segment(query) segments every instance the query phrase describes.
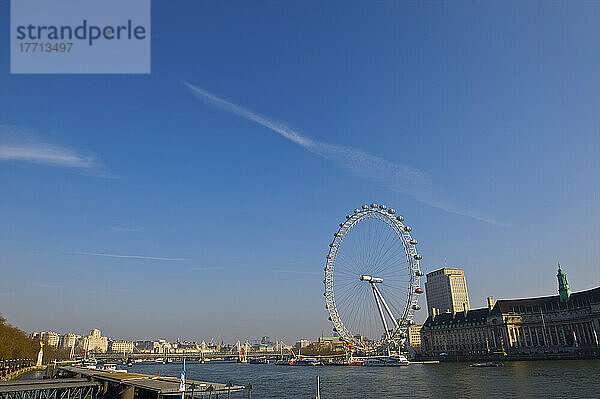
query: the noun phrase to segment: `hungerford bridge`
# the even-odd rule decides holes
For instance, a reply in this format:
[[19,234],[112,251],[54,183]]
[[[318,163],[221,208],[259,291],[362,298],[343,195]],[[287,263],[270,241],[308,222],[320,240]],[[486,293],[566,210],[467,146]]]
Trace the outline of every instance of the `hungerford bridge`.
[[290,350],[283,350],[278,352],[268,351],[258,351],[244,350],[243,345],[240,351],[210,352],[173,353],[101,353],[91,354],[96,360],[111,361],[132,361],[136,360],[149,361],[154,361],[162,359],[169,359],[175,361],[192,360],[205,361],[216,360],[235,360],[244,354],[248,358],[261,357],[275,357],[286,358],[294,355]]

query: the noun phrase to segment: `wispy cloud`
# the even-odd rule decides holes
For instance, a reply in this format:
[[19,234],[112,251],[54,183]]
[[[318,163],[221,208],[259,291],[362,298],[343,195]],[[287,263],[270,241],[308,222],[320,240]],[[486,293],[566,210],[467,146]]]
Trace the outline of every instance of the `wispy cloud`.
[[152,256],[134,255],[112,254],[108,253],[88,252],[75,252],[73,253],[79,255],[94,256],[114,258],[135,259],[145,260],[168,261],[188,261],[191,259],[185,258],[158,257]]
[[359,149],[316,141],[301,134],[296,130],[283,123],[269,119],[264,116],[223,99],[203,89],[186,82],[183,83],[199,98],[207,103],[218,107],[226,111],[257,123],[277,133],[309,151],[333,162],[357,176],[371,180],[393,191],[407,195],[418,201],[451,213],[470,217],[488,223],[498,225],[503,224],[493,218],[478,212],[452,205],[441,199],[441,194],[434,188],[431,178],[424,172],[406,165],[395,163],[376,156]]
[[55,167],[65,168],[69,168],[99,177],[104,177],[111,178],[116,177],[105,170],[103,165],[94,155],[86,154],[67,147],[51,143],[41,140],[28,131],[22,129],[4,125],[0,125],[0,160],[6,161],[25,162]]
[[131,227],[115,226],[111,226],[110,229],[114,232],[135,232],[143,230],[141,229],[143,228],[137,227]]

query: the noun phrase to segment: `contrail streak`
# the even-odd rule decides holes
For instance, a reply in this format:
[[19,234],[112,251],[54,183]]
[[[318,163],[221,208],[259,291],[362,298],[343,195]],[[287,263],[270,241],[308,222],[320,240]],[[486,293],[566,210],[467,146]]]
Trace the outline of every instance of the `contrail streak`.
[[92,176],[107,178],[115,178],[115,176],[105,171],[103,165],[93,155],[86,155],[67,147],[38,140],[34,135],[25,129],[4,125],[0,125],[0,161],[17,162],[24,162],[60,168],[68,168],[79,171]]
[[116,258],[138,259],[147,260],[170,261],[187,261],[190,259],[182,258],[177,258],[157,257],[149,256],[133,255],[129,255],[111,254],[105,253],[83,252],[76,252],[73,254],[83,255],[96,256]]
[[424,172],[406,165],[398,164],[373,155],[358,149],[316,141],[300,134],[295,129],[225,100],[203,89],[184,81],[183,83],[199,98],[207,103],[218,107],[226,111],[257,123],[275,132],[306,149],[333,162],[357,176],[369,179],[393,191],[407,195],[420,202],[448,212],[473,218],[477,220],[496,225],[503,225],[501,222],[475,211],[467,210],[448,204],[440,199],[434,188],[430,177]]

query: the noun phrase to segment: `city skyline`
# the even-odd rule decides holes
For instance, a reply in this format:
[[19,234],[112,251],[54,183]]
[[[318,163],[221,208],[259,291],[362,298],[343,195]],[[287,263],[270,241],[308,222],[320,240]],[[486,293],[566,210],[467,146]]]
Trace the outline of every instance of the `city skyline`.
[[[0,229],[0,313],[26,332],[71,329],[82,332],[98,327],[109,336],[123,338],[223,337],[228,342],[240,337],[269,335],[289,342],[332,332],[324,307],[322,279],[328,245],[339,223],[355,208],[374,202],[392,207],[411,221],[425,273],[447,266],[466,270],[471,308],[486,307],[486,296],[508,299],[556,294],[556,263],[560,261],[574,293],[598,286],[600,281],[600,156],[600,75],[598,8],[589,3],[514,3],[512,7],[491,4],[377,3],[363,8],[360,3],[332,4],[268,3],[268,8],[242,3],[196,3],[177,8],[156,1],[152,5],[152,75],[10,75],[8,53],[2,52],[0,104]],[[0,3],[0,18],[9,25],[9,3]],[[422,322],[428,316],[424,294],[416,318]],[[2,48],[9,48],[9,37],[1,37]]]

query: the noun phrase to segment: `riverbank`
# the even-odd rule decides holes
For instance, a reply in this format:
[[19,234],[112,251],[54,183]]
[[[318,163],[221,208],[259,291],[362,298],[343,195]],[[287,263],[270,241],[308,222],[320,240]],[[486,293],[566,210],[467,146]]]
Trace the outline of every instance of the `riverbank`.
[[45,370],[47,366],[45,365],[41,365],[43,366],[31,366],[20,369],[8,374],[4,377],[0,377],[0,381],[10,381],[19,378],[25,374],[35,371],[40,371]]
[[498,352],[486,354],[452,354],[437,356],[418,356],[415,360],[420,361],[437,360],[441,362],[462,362],[485,361],[533,361],[556,360],[583,360],[600,359],[600,348],[595,348],[591,350],[577,350],[557,352],[541,353],[530,353],[506,354],[502,352]]

